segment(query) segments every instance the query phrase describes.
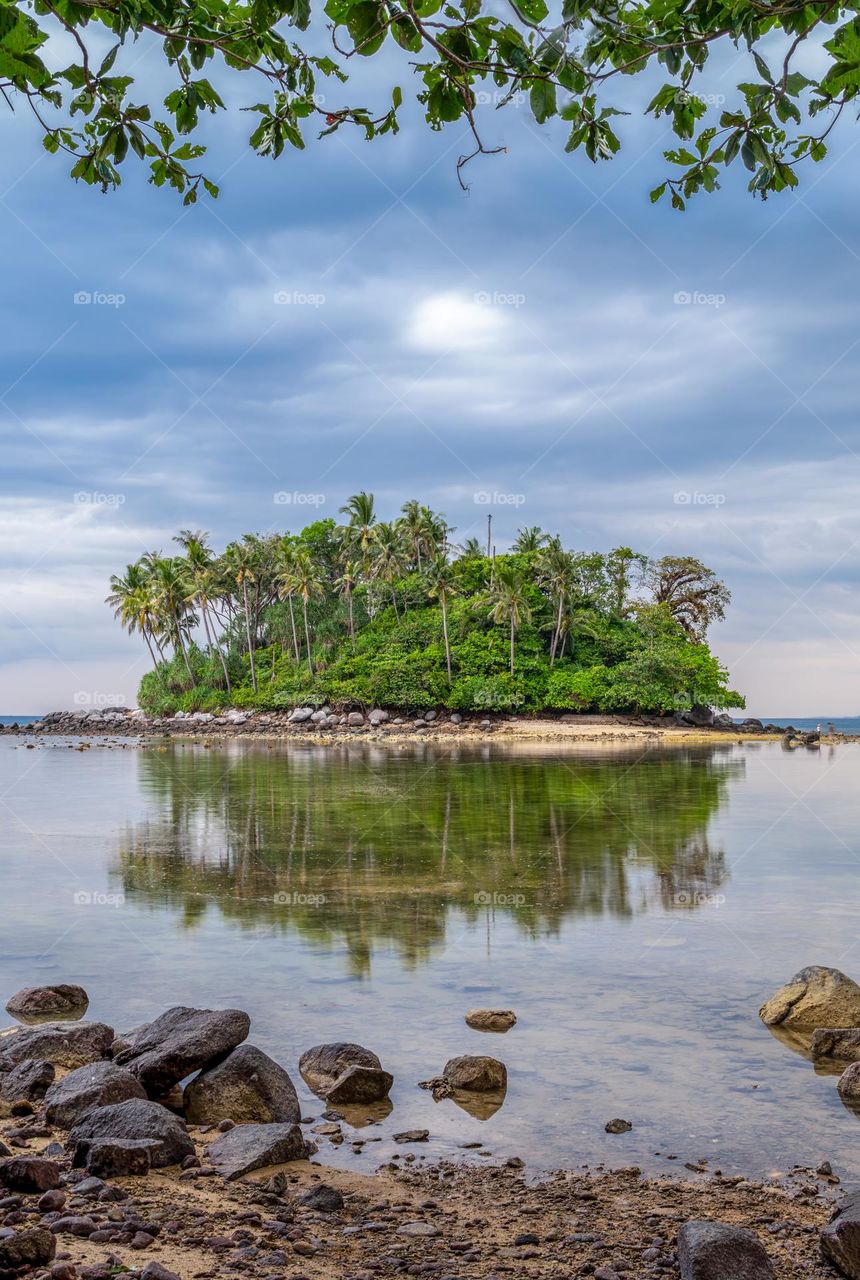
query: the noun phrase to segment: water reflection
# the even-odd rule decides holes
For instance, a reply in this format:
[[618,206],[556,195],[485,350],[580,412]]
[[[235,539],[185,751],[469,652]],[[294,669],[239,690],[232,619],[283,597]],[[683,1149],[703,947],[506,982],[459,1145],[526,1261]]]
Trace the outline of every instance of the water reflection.
[[745,764],[730,746],[560,756],[538,751],[514,755],[495,747],[440,751],[426,745],[394,752],[357,744],[326,747],[236,743],[217,749],[179,745],[139,753],[138,769],[150,816],[125,830],[112,870],[128,899],[157,908],[169,907],[191,928],[214,906],[238,928],[292,930],[324,947],[346,947],[352,973],[367,974],[374,949],[393,946],[406,966],[423,965],[444,941],[452,907],[468,922],[509,918],[530,938],[551,936],[569,916],[631,916],[657,909],[689,910],[718,891],[728,877],[724,851],[709,844],[707,830]]

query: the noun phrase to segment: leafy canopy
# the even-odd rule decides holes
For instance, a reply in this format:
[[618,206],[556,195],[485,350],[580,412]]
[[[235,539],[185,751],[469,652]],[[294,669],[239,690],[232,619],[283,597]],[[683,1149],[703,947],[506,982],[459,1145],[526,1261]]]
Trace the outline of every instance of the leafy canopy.
[[[71,175],[106,190],[119,185],[121,165],[132,155],[145,163],[155,186],[171,185],[193,204],[201,186],[214,198],[219,189],[196,165],[206,147],[195,139],[202,116],[223,111],[232,71],[252,81],[250,147],[261,156],[279,157],[287,146],[301,149],[314,131],[321,137],[356,126],[369,139],[397,130],[403,87],[386,86],[374,107],[352,101],[346,82],[349,61],[399,47],[404,73],[417,82],[417,96],[431,130],[464,121],[471,133],[472,149],[458,160],[457,175],[473,156],[503,149],[484,144],[484,119],[490,108],[525,100],[539,126],[558,116],[570,126],[564,150],[582,151],[595,163],[618,153],[619,76],[634,77],[651,69],[638,107],[651,117],[668,117],[679,144],[664,153],[672,169],[650,195],[653,202],[667,195],[678,210],[697,192],[716,190],[722,171],[734,163],[747,171],[749,190],[761,197],[797,185],[800,162],[824,158],[829,132],[860,90],[860,5],[757,0],[603,0],[589,5],[574,0],[500,0],[327,0],[315,19],[329,28],[325,52],[306,0],[0,0],[0,88],[10,108],[24,100],[40,122],[47,151],[71,156]],[[132,76],[140,36],[159,38],[173,83],[158,105]],[[709,58],[722,47],[741,49],[750,74],[725,96],[708,93]],[[69,42],[76,56],[66,66]],[[814,44],[815,60],[802,56]]]

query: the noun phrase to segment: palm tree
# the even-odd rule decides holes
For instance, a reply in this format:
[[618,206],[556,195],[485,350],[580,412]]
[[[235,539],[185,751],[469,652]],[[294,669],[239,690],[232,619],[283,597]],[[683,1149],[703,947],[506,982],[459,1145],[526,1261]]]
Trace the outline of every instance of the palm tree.
[[482,545],[476,537],[468,537],[459,547],[459,551],[461,558],[466,559],[483,558],[484,554],[484,550]]
[[175,652],[182,654],[189,680],[194,684],[194,676],[190,663],[185,634],[198,620],[189,609],[189,598],[183,563],[180,557],[163,557],[157,553],[147,553],[142,560],[149,570],[152,590],[157,608],[164,621],[164,626]]
[[346,596],[348,604],[349,630],[353,654],[355,650],[355,635],[353,601],[354,591],[360,577],[360,566],[357,560],[348,559],[343,562],[340,576],[335,580],[335,584],[341,594]]
[[550,654],[550,666],[554,665],[561,633],[562,619],[565,602],[572,587],[574,569],[571,556],[563,549],[560,538],[556,536],[548,540],[547,544],[539,553],[537,564],[538,580],[549,592],[556,606]]
[[420,572],[422,565],[422,549],[425,532],[425,525],[424,510],[417,500],[411,498],[401,508],[402,516],[399,523],[404,535],[404,539]]
[[345,506],[340,509],[340,513],[349,516],[346,531],[346,539],[360,551],[362,562],[366,563],[369,553],[373,536],[373,526],[377,523],[374,511],[374,494],[362,492],[349,498]]
[[296,662],[300,662],[300,649],[296,625],[293,598],[294,592],[290,585],[291,575],[295,560],[296,548],[294,540],[288,535],[281,539],[276,550],[276,579],[280,598],[286,598],[288,605],[294,654]]
[[452,682],[452,668],[448,629],[447,605],[450,598],[456,591],[456,576],[454,568],[444,553],[440,552],[429,563],[426,570],[429,584],[430,595],[439,600],[442,612],[443,630],[448,682]]
[[532,614],[527,599],[527,580],[522,571],[504,561],[497,563],[487,594],[483,599],[484,605],[489,606],[489,618],[496,623],[507,622],[509,627],[510,645],[510,674],[514,675],[515,659],[515,640],[517,628],[524,622],[530,622]]
[[190,597],[200,608],[210,656],[217,653],[225,680],[227,691],[231,691],[231,681],[222,650],[215,633],[214,625],[210,625],[210,605],[220,592],[220,584],[217,573],[213,569],[214,555],[207,541],[209,534],[203,531],[182,530],[173,540],[184,548],[187,567],[187,572],[190,589]]
[[110,592],[105,602],[113,607],[114,615],[131,635],[138,631],[143,636],[155,669],[159,665],[153,649],[153,642],[161,649],[156,635],[158,622],[156,607],[152,593],[149,572],[141,560],[126,566],[125,575],[112,575],[110,579]]
[[394,524],[380,523],[373,528],[372,558],[370,564],[369,575],[371,579],[384,581],[389,587],[396,616],[399,620],[399,614],[394,583],[405,571],[406,566],[403,553],[403,546],[399,530]]
[[310,674],[314,672],[311,648],[311,640],[308,613],[308,605],[311,600],[321,598],[324,594],[324,583],[320,568],[306,547],[296,547],[291,562],[283,581],[284,590],[299,595],[302,601],[307,663]]
[[512,548],[513,553],[526,554],[539,551],[548,541],[548,535],[537,526],[532,526],[518,530],[518,534]]
[[247,648],[253,690],[256,694],[258,689],[251,626],[251,605],[248,589],[249,583],[256,586],[258,563],[256,539],[251,535],[245,535],[241,542],[231,542],[225,550],[225,560],[237,585],[241,587]]

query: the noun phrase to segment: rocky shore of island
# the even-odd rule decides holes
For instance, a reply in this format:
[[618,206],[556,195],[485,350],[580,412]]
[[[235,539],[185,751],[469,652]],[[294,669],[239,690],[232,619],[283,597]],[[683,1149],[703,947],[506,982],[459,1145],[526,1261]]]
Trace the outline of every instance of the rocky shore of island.
[[445,742],[496,737],[511,739],[552,741],[653,739],[688,740],[698,737],[714,740],[780,738],[787,747],[817,747],[823,736],[817,731],[806,731],[750,718],[738,721],[703,706],[669,716],[602,715],[489,712],[464,713],[432,710],[421,711],[300,706],[281,711],[229,708],[220,713],[179,711],[169,716],[150,715],[142,710],[117,707],[51,712],[35,723],[0,726],[0,735],[38,737],[67,736],[78,737],[109,736],[127,738],[211,737],[216,738],[248,737],[317,740],[368,738],[391,741],[421,737]]
[[[369,1176],[324,1164],[324,1147],[373,1142],[374,1106],[386,1101],[394,1079],[372,1049],[348,1041],[312,1046],[299,1057],[297,1070],[320,1105],[304,1115],[289,1071],[250,1042],[251,1020],[242,1010],[172,1007],[145,1024],[122,1032],[91,1018],[84,988],[62,984],[18,991],[5,1006],[18,1023],[0,1031],[0,1280],[109,1280],[122,1273],[138,1280],[204,1280],[209,1277],[246,1276],[254,1280],[376,1280],[409,1275],[446,1279],[627,1280],[680,1276],[681,1280],[786,1280],[860,1275],[860,1196],[840,1196],[839,1179],[826,1161],[766,1183],[691,1165],[692,1179],[645,1178],[638,1167],[582,1167],[531,1175],[523,1159],[468,1159],[422,1160],[428,1130],[405,1128],[393,1136],[399,1151]],[[828,1023],[849,1028],[860,1023],[860,988],[840,972],[813,965],[792,978],[760,1011],[764,1024],[802,1034]],[[448,1061],[433,1078],[415,1083],[461,1100],[502,1097],[508,1081],[503,1061],[489,1055],[465,1055]],[[471,1009],[463,1016],[468,1024],[502,1037],[518,1022],[513,1009]],[[631,1125],[620,1119],[607,1122],[607,1132],[623,1135]]]

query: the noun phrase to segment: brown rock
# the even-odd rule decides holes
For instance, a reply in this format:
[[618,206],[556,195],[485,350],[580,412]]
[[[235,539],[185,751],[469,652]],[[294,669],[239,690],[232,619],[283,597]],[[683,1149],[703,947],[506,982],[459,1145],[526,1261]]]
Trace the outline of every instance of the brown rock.
[[29,1193],[42,1192],[58,1188],[60,1179],[60,1167],[54,1161],[35,1156],[22,1156],[5,1159],[0,1164],[0,1183],[11,1190]]
[[505,1089],[507,1084],[507,1073],[504,1064],[491,1057],[480,1055],[463,1055],[449,1060],[443,1070],[443,1077],[453,1088],[476,1092],[487,1092]]
[[817,1028],[840,1028],[860,1026],[860,986],[839,970],[822,966],[809,966],[800,971],[768,1001],[760,1008],[760,1016],[766,1025],[811,1031]]
[[474,1029],[486,1032],[505,1033],[517,1023],[516,1015],[512,1010],[490,1009],[471,1009],[465,1015],[465,1022]]
[[7,1012],[24,1022],[45,1020],[54,1017],[65,1017],[78,1018],[83,1016],[89,1006],[89,999],[85,990],[80,986],[68,984],[58,984],[21,990],[9,999],[5,1007]]

